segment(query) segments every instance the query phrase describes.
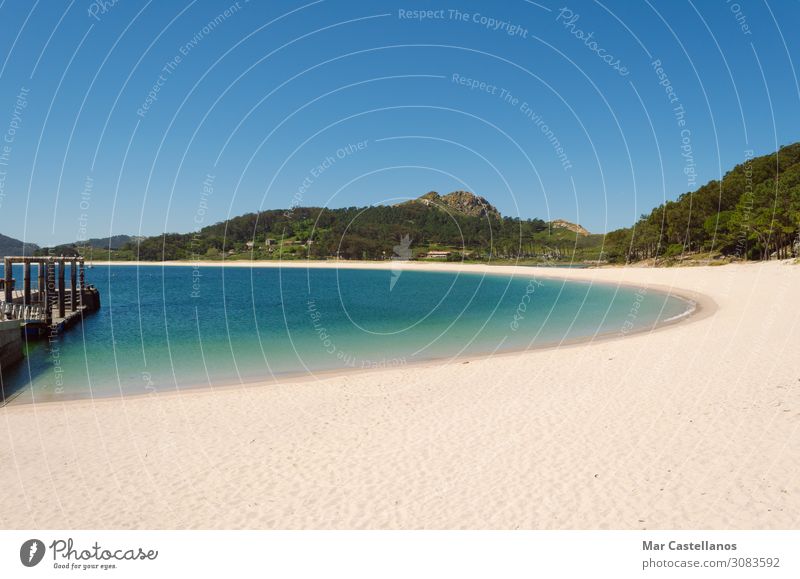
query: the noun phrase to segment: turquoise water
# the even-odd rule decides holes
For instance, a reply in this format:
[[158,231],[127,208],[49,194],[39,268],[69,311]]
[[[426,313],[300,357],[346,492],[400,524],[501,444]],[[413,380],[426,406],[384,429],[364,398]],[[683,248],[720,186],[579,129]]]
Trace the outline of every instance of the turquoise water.
[[687,311],[687,301],[664,294],[603,285],[509,276],[428,272],[331,269],[97,266],[87,272],[87,281],[99,288],[103,307],[54,342],[30,342],[27,359],[4,377],[4,394],[15,403],[82,397],[163,392],[206,385],[229,384],[351,368],[395,367],[432,359],[480,355],[502,350],[533,348],[601,334],[642,330]]

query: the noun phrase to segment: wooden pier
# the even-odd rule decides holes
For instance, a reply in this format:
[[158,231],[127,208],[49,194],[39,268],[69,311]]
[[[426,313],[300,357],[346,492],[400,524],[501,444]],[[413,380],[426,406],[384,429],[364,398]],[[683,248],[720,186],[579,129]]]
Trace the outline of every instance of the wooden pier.
[[[4,257],[4,275],[0,283],[0,320],[18,320],[26,335],[32,337],[56,334],[64,330],[80,320],[85,313],[98,309],[100,305],[99,293],[93,285],[86,286],[84,259],[80,257],[23,257]],[[13,276],[13,264],[23,264],[23,276],[21,288],[17,284]],[[32,277],[34,266],[36,270],[36,284],[34,287]],[[67,269],[69,269],[69,287],[67,287]]]

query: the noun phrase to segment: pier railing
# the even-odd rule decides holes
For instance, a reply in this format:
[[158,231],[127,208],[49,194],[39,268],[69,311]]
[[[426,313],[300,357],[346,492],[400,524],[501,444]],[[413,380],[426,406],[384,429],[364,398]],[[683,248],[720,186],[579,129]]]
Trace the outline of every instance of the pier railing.
[[[95,287],[85,285],[85,272],[84,259],[78,256],[70,257],[63,256],[33,257],[5,257],[3,277],[0,281],[0,320],[19,320],[23,326],[42,329],[55,327],[59,330],[69,326],[82,316],[84,311],[91,311],[99,308],[99,295]],[[22,264],[23,268],[22,284],[19,288],[13,275],[13,264]],[[34,287],[32,272],[36,267],[36,283]],[[69,271],[69,287],[67,287],[67,271]]]
[[12,319],[28,321],[37,321],[46,322],[46,317],[45,312],[43,307],[39,305],[28,305],[9,302],[0,302],[0,319],[8,320]]

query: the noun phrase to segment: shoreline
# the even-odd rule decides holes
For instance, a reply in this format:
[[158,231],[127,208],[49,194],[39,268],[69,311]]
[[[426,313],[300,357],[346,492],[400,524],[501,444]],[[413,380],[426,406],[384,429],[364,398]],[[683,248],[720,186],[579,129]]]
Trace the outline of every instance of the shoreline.
[[[183,396],[211,392],[324,381],[336,378],[377,373],[405,368],[427,368],[462,364],[510,356],[517,356],[554,349],[571,348],[612,340],[622,340],[641,334],[647,334],[668,329],[678,324],[701,320],[712,315],[718,307],[711,297],[670,286],[649,283],[646,287],[648,292],[653,291],[687,302],[687,309],[677,316],[666,320],[661,320],[649,327],[639,328],[629,332],[610,331],[522,348],[510,348],[464,356],[434,357],[400,365],[371,368],[340,368],[280,374],[228,382],[194,384],[155,393],[123,394],[119,393],[94,396],[65,396],[56,399],[34,400],[27,396],[23,401],[17,400],[27,393],[23,390],[7,400],[3,408],[16,408],[31,405],[74,404],[119,401],[125,399]],[[486,264],[446,264],[428,263],[421,267],[411,266],[407,269],[441,272],[479,274],[487,275],[539,277],[556,281],[604,285],[617,288],[640,289],[641,285],[584,279],[580,274],[574,279],[568,279],[558,273],[565,268],[536,268],[529,266],[494,266]],[[357,269],[386,270],[397,266],[392,262],[347,262],[343,269]],[[310,261],[289,265],[276,265],[273,267],[307,268],[308,264],[313,264],[309,269],[335,269],[326,262]],[[105,262],[97,265],[117,265],[124,263],[137,266],[143,263],[152,266],[163,265],[161,262]],[[188,265],[182,262],[163,262],[165,266],[171,267]],[[227,266],[220,261],[207,267],[245,267],[241,266]],[[587,272],[589,268],[577,268],[569,271]],[[503,271],[486,271],[500,267],[507,268]],[[466,265],[474,265],[467,271],[462,271]],[[419,262],[400,262],[402,266]],[[540,269],[547,270],[541,275]]]
[[[716,309],[716,304],[708,296],[697,296],[693,299],[681,296],[676,291],[670,295],[691,303],[691,307],[676,317],[658,322],[654,326],[637,329],[622,335],[617,331],[601,333],[591,336],[575,338],[528,348],[512,348],[460,357],[436,357],[398,365],[370,368],[344,368],[328,369],[299,373],[290,373],[256,378],[235,382],[206,383],[184,386],[177,390],[168,390],[155,393],[125,394],[117,394],[102,396],[65,397],[51,400],[35,401],[29,400],[14,403],[24,392],[9,400],[4,408],[57,404],[72,405],[116,402],[140,398],[165,397],[175,397],[224,391],[321,382],[332,379],[377,374],[408,368],[434,368],[468,364],[472,362],[518,356],[557,349],[576,348],[605,341],[623,340],[629,337],[666,330],[675,325],[691,323],[712,315]],[[662,289],[649,287],[656,290],[664,293]]]

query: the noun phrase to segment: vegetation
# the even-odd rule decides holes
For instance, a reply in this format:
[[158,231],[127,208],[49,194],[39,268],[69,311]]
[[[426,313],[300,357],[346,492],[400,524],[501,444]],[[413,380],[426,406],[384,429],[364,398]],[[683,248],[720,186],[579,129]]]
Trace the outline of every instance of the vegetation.
[[794,257],[798,256],[798,226],[800,222],[800,142],[780,149],[777,153],[747,160],[725,175],[721,181],[711,181],[694,192],[681,195],[677,200],[661,205],[648,214],[642,216],[633,227],[610,232],[606,240],[609,260],[631,262],[654,258],[674,259],[699,254],[722,257],[759,260]]
[[[404,236],[409,235],[411,255],[418,256],[431,250],[447,250],[456,255],[477,259],[524,254],[533,251],[531,241],[536,233],[547,229],[546,223],[538,219],[522,220],[509,218],[479,217],[449,213],[421,205],[404,205],[333,209],[298,207],[291,210],[272,210],[243,215],[188,234],[168,234],[131,243],[108,255],[114,259],[166,260],[193,259],[281,259],[302,258],[321,259],[333,257],[371,260],[390,259]],[[94,259],[102,259],[95,249]]]

